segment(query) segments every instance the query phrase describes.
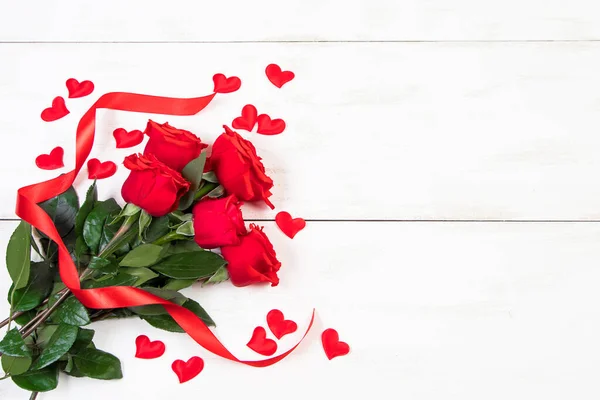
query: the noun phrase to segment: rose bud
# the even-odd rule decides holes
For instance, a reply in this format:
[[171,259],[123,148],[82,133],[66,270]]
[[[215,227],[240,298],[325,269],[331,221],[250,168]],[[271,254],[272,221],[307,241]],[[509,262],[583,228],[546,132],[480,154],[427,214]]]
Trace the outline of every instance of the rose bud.
[[157,217],[165,215],[177,208],[180,198],[189,190],[190,184],[184,179],[180,173],[170,168],[158,160],[153,154],[143,155],[134,154],[125,158],[124,165],[127,169],[131,170],[130,174],[123,184],[121,192],[123,198],[126,202],[134,204],[143,209],[151,215]]
[[260,157],[257,156],[255,148],[252,143],[244,139],[237,133],[224,126],[225,132],[218,137],[214,143],[210,160],[212,169],[228,194],[235,194],[238,199],[248,201],[257,201],[262,200],[273,210],[275,208],[268,198],[272,195],[270,190],[273,186],[273,181],[265,173],[265,169]]
[[178,129],[171,126],[167,123],[159,124],[150,119],[144,132],[150,137],[144,151],[144,155],[150,154],[154,154],[159,160],[173,169],[180,171],[191,161],[198,157],[203,149],[209,146],[201,142],[199,138],[189,131]]
[[210,249],[230,245],[237,245],[240,241],[239,236],[247,234],[247,232],[240,208],[243,203],[239,202],[234,194],[224,198],[202,200],[195,205],[193,209],[193,223],[195,234],[195,241],[201,248]]
[[221,248],[222,255],[228,263],[227,268],[232,283],[236,286],[245,286],[256,283],[265,282],[270,282],[272,286],[277,286],[279,282],[277,273],[282,264],[277,260],[273,246],[262,230],[262,229],[251,223],[250,230],[247,235],[240,237],[240,241],[239,245],[225,246]]

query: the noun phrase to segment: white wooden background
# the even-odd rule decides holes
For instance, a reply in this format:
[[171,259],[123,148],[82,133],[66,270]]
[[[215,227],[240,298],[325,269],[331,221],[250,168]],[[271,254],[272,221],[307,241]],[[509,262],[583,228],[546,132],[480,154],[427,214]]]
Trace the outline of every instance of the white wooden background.
[[[217,334],[240,357],[257,358],[244,344],[270,308],[279,307],[305,329],[312,306],[318,310],[316,327],[296,353],[283,362],[267,369],[254,369],[214,358],[185,336],[157,330],[138,320],[96,323],[98,346],[120,356],[126,377],[121,381],[103,382],[61,376],[60,388],[41,399],[206,398],[290,399],[363,397],[420,399],[598,399],[600,311],[600,182],[600,5],[594,0],[507,0],[500,2],[473,0],[272,0],[199,2],[195,0],[86,2],[59,0],[37,4],[0,0],[0,257],[15,225],[14,205],[16,188],[54,176],[58,172],[37,170],[33,159],[60,144],[66,151],[64,172],[73,165],[74,133],[78,119],[100,94],[114,90],[174,96],[196,96],[211,93],[214,72],[242,77],[241,91],[219,97],[204,111],[194,117],[170,117],[99,111],[98,138],[92,156],[119,162],[131,149],[115,150],[111,132],[118,127],[141,128],[148,117],[194,131],[211,142],[248,102],[288,123],[287,131],[275,138],[249,133],[275,182],[274,199],[277,208],[308,219],[307,228],[290,241],[272,223],[275,213],[263,207],[245,207],[246,218],[262,220],[284,265],[278,288],[193,287],[186,293],[204,305],[218,323]],[[66,100],[72,114],[48,125],[38,115],[58,95],[66,96],[65,79],[93,79],[97,89],[89,98]],[[350,356],[327,361],[318,338],[326,327],[335,327],[352,348]],[[171,361],[197,355],[207,360],[205,370],[195,379],[180,386],[170,368]],[[134,339],[141,332],[167,343],[167,354],[156,361],[134,359]],[[264,76],[265,65],[274,62],[296,73],[296,79],[278,90]],[[117,195],[126,172],[121,166],[115,177],[100,183],[101,196]],[[19,400],[27,396],[8,382],[0,382],[0,399]],[[0,269],[0,294],[9,288],[8,273]],[[84,171],[77,183],[81,192],[89,185]],[[283,340],[282,348],[299,339],[299,332]],[[2,300],[0,314],[6,314],[9,306]]]

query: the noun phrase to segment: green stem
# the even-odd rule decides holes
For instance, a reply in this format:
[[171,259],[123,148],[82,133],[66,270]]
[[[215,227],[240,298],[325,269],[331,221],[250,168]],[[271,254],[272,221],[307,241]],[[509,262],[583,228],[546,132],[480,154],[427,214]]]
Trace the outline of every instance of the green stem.
[[10,378],[11,375],[9,374],[4,375],[6,376],[0,377],[0,381],[3,380],[8,379],[6,378]]
[[198,191],[194,196],[194,200],[196,200],[200,199],[209,193],[217,187],[220,185],[217,183],[210,182],[206,182]]
[[174,231],[173,231],[169,233],[152,242],[152,244],[157,245],[162,245],[164,244],[175,240],[190,239],[188,236],[186,236],[179,234]]

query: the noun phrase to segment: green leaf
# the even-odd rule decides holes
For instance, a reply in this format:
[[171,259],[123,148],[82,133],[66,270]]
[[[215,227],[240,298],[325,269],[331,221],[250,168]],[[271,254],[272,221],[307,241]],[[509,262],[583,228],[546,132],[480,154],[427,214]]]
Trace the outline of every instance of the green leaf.
[[45,325],[44,327],[38,330],[36,342],[36,346],[42,349],[42,350],[46,348],[51,338],[54,334],[58,328],[58,325]]
[[174,211],[169,214],[169,216],[173,217],[174,221],[184,222],[191,221],[193,217],[194,216],[190,213],[184,213],[180,211]]
[[163,255],[164,257],[169,256],[175,254],[192,252],[197,251],[204,251],[195,241],[191,240],[186,240],[184,241],[170,242],[171,245]]
[[0,359],[1,364],[3,369],[5,373],[14,376],[22,374],[28,371],[32,363],[32,357],[16,357],[3,354]]
[[142,210],[139,206],[136,205],[131,203],[127,203],[120,213],[109,222],[110,226],[116,223],[122,219],[126,217],[134,216]]
[[0,353],[2,353],[10,356],[23,357],[31,357],[32,354],[30,349],[27,346],[17,328],[13,328],[13,329],[7,332],[5,336],[0,342]]
[[192,252],[176,254],[169,256],[152,267],[153,270],[171,278],[180,279],[198,279],[212,276],[218,269],[226,264],[226,261],[220,256],[214,253],[207,251]]
[[136,283],[138,278],[134,276],[124,273],[120,273],[115,276],[107,276],[102,278],[95,281],[91,280],[83,282],[82,287],[86,289],[98,288],[114,286],[131,286]]
[[114,274],[118,271],[119,267],[115,259],[96,257],[98,256],[93,256],[88,266],[88,268],[96,270],[106,274]]
[[51,292],[53,283],[54,270],[48,262],[31,262],[31,273],[30,279],[25,287],[14,291],[14,295],[9,291],[9,302],[12,295],[14,312],[23,311],[28,311],[33,309],[42,303]]
[[217,198],[223,196],[225,193],[224,187],[221,185],[218,186],[207,194],[206,196],[210,198]]
[[[75,228],[76,216],[79,209],[79,202],[77,194],[74,188],[71,186],[68,190],[53,198],[39,204],[42,209],[50,216],[60,235],[63,238],[73,231]],[[40,234],[44,237],[48,237],[45,234]]]
[[98,202],[86,218],[83,229],[83,236],[86,243],[93,253],[94,254],[98,254],[101,249],[110,241],[118,229],[119,227],[114,226],[110,227],[108,223],[113,216],[120,212],[120,208],[115,200],[111,198],[105,201]]
[[14,321],[20,326],[23,326],[30,322],[37,314],[35,310],[30,310],[25,312],[19,316],[15,318],[14,317]]
[[199,187],[202,180],[204,166],[206,161],[207,151],[202,151],[198,157],[187,164],[183,169],[181,173],[184,178],[190,183],[190,190],[180,199],[178,209],[183,210],[188,209],[193,202],[195,194]]
[[225,266],[223,266],[216,271],[204,284],[204,285],[211,284],[215,284],[223,282],[229,279],[229,275],[227,270]]
[[177,228],[176,233],[186,236],[191,236],[192,238],[195,234],[194,230],[193,223],[192,221],[189,221],[182,224]]
[[121,261],[119,265],[127,267],[146,267],[151,265],[157,262],[162,251],[162,247],[157,245],[151,244],[143,244],[135,248],[125,255],[125,256]]
[[145,242],[153,242],[170,232],[169,221],[168,216],[163,216],[158,218],[154,218],[148,227],[145,233]]
[[90,318],[85,306],[74,297],[72,296],[65,300],[62,304],[58,306],[56,310],[51,316],[52,320],[55,322],[61,322],[69,325],[80,326],[86,325],[90,323]]
[[11,236],[8,245],[6,252],[6,263],[9,274],[14,284],[14,289],[20,289],[26,286],[29,279],[31,256],[31,225],[24,221],[21,221]]
[[141,240],[145,237],[146,229],[148,228],[152,221],[152,216],[149,215],[146,211],[142,210],[138,221],[139,225],[139,230],[138,235]]
[[[144,320],[154,327],[171,332],[185,332],[170,315],[166,314],[160,315],[143,315],[139,317]],[[196,301],[189,299],[182,306],[193,312],[208,326],[216,326],[213,320],[203,308]]]
[[[179,305],[183,305],[188,299],[183,295],[175,291],[148,287],[143,289],[150,293]],[[162,305],[147,305],[145,306],[130,307],[129,310],[139,315],[159,315],[167,313]]]
[[83,349],[72,357],[76,367],[82,374],[90,378],[107,380],[114,379],[121,379],[122,377],[121,364],[118,358],[111,354],[95,349]]
[[55,362],[62,356],[67,353],[72,346],[74,344],[78,334],[78,327],[64,324],[60,324],[49,340],[46,347],[42,352],[38,359],[35,362],[32,369],[41,369]]
[[85,200],[77,213],[75,221],[75,232],[78,238],[83,234],[84,223],[86,219],[89,214],[93,209],[97,201],[98,196],[96,182],[95,180],[94,182],[87,191]]
[[213,171],[209,171],[209,172],[204,173],[202,177],[203,180],[213,183],[219,183],[219,181],[216,175]]
[[151,270],[147,268],[140,267],[134,268],[126,268],[124,267],[119,270],[126,274],[131,275],[137,277],[137,279],[133,285],[137,287],[141,286],[148,281],[159,276]]
[[87,347],[92,343],[95,333],[95,331],[91,329],[80,328],[75,341],[73,345],[69,350],[69,352],[74,354]]
[[55,364],[39,370],[31,371],[25,373],[17,376],[12,376],[13,382],[23,389],[33,392],[44,392],[52,390],[56,388],[58,383],[58,375],[59,371],[56,364]]
[[198,280],[194,279],[169,279],[166,284],[161,289],[179,291],[185,288],[192,286]]

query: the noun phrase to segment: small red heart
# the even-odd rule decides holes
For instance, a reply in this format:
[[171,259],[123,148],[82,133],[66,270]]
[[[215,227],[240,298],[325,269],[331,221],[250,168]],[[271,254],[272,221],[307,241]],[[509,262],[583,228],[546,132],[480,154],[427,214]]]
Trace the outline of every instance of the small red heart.
[[293,239],[296,234],[300,231],[305,228],[306,224],[305,220],[301,218],[292,219],[291,215],[288,212],[282,211],[275,216],[276,223],[280,230],[289,237]]
[[87,80],[80,83],[79,81],[73,78],[71,78],[66,81],[66,86],[69,92],[69,98],[78,98],[86,96],[92,93],[94,89],[94,85],[91,81]]
[[283,314],[280,310],[274,309],[267,314],[267,321],[269,328],[274,335],[277,339],[281,339],[285,335],[295,332],[297,329],[297,324],[293,321],[289,320],[285,320]]
[[223,73],[218,73],[213,76],[214,88],[214,93],[229,93],[237,91],[241,85],[241,81],[239,77],[234,76],[227,78]]
[[202,371],[204,367],[204,362],[202,358],[195,356],[185,362],[181,360],[177,360],[172,363],[172,369],[178,377],[180,383],[186,382],[192,379],[198,375]]
[[292,71],[282,71],[280,67],[276,64],[271,64],[267,66],[265,71],[268,79],[272,83],[277,87],[280,88],[286,83],[294,79],[295,75]]
[[135,146],[139,144],[143,141],[144,135],[140,130],[133,130],[129,132],[123,128],[118,128],[113,131],[113,135],[116,141],[116,148],[127,148]]
[[282,133],[285,129],[286,125],[282,119],[275,119],[271,120],[271,118],[266,114],[262,114],[258,116],[258,126],[257,133],[261,134],[270,135],[274,135]]
[[42,154],[37,157],[35,161],[37,167],[41,169],[48,170],[52,170],[60,168],[64,166],[63,159],[64,151],[62,147],[58,146],[53,149],[49,154]]
[[248,347],[258,353],[265,356],[270,356],[274,354],[277,349],[277,345],[275,341],[271,339],[266,338],[266,330],[262,327],[256,327],[250,340],[247,344]]
[[234,129],[242,129],[248,131],[252,131],[257,120],[257,110],[254,105],[249,104],[244,106],[242,110],[241,116],[234,119],[232,125]]
[[107,178],[115,174],[117,167],[115,163],[111,161],[101,162],[98,159],[94,158],[89,160],[87,164],[88,170],[88,179],[102,179]]
[[161,356],[165,353],[165,344],[161,341],[151,341],[146,335],[141,335],[136,338],[136,353],[134,357],[144,359],[152,359],[157,358]]
[[325,353],[329,360],[331,360],[336,357],[345,355],[349,353],[350,349],[348,344],[344,342],[339,341],[339,337],[338,332],[334,329],[329,328],[325,330],[322,334],[322,343]]
[[70,112],[66,107],[65,102],[63,97],[59,96],[52,101],[52,106],[43,110],[41,114],[41,119],[47,122],[51,122],[59,119],[69,114]]

